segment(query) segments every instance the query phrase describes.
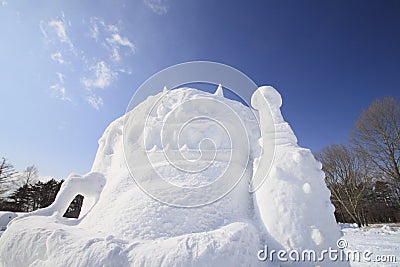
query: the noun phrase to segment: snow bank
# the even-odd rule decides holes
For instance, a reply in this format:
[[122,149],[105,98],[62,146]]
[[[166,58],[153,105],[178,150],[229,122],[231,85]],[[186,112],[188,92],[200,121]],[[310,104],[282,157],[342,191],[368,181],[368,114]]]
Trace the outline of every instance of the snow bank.
[[[297,250],[312,249],[318,252],[329,247],[335,248],[340,232],[333,215],[333,207],[329,200],[329,192],[324,184],[322,168],[308,149],[300,148],[293,132],[280,113],[281,97],[272,87],[260,87],[253,96],[252,105],[259,113],[261,128],[251,109],[238,102],[224,98],[221,87],[215,95],[189,88],[177,89],[150,97],[124,116],[111,123],[99,141],[99,147],[90,173],[82,176],[72,174],[65,182],[52,206],[15,219],[0,238],[0,263],[4,266],[142,266],[256,266],[293,265],[293,262],[260,262],[257,257],[257,252],[267,246],[271,249]],[[61,217],[69,203],[78,194],[84,195],[84,210],[78,219],[66,219]],[[197,120],[181,132],[174,131],[184,120],[212,115],[215,121]],[[194,208],[181,208],[171,204],[208,203]],[[251,193],[255,182],[269,174],[255,193]],[[297,266],[315,266],[307,262],[297,262]],[[268,149],[272,143],[275,148],[271,159]],[[265,112],[271,112],[273,120],[269,120]],[[240,173],[241,180],[236,181],[228,178],[235,178]],[[171,201],[165,204],[153,198]],[[265,169],[269,160],[272,168]],[[334,265],[329,262],[324,262],[324,266]],[[203,193],[195,194],[200,187]],[[162,131],[164,125],[168,125],[168,129]],[[222,183],[221,176],[228,181]],[[160,175],[163,181],[156,179]],[[192,173],[188,168],[194,168]]]

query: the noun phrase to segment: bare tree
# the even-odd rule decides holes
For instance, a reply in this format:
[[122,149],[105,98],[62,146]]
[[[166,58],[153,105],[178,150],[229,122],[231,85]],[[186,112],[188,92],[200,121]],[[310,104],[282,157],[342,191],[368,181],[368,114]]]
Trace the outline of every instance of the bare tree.
[[7,162],[7,160],[3,157],[1,161],[0,162],[0,195],[2,195],[9,190],[9,186],[11,182],[11,179],[16,173],[12,164]]
[[30,165],[32,166],[28,166],[22,174],[23,184],[25,185],[29,185],[36,181],[36,180],[38,176],[38,170],[36,166],[34,165]]
[[343,145],[331,145],[321,150],[317,155],[318,160],[322,163],[325,174],[325,178],[327,185],[331,192],[332,202],[342,209],[351,219],[353,221],[357,223],[360,227],[367,224],[365,213],[364,200],[369,181],[368,170],[368,165],[366,160],[362,154],[358,154]]
[[399,170],[400,150],[400,108],[399,101],[391,96],[383,99],[377,99],[370,105],[368,109],[363,111],[356,123],[354,128],[351,133],[351,141],[355,150],[364,154],[373,164],[376,168],[375,176],[379,179],[384,178],[400,191],[400,174]]

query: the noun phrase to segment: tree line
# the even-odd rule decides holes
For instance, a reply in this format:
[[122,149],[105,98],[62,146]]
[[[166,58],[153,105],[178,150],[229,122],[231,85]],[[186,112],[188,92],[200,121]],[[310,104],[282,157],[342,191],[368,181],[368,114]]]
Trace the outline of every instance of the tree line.
[[333,144],[322,149],[316,156],[322,164],[326,183],[331,192],[331,200],[336,209],[335,214],[337,221],[344,222],[356,223],[360,226],[365,226],[371,223],[388,223],[400,221],[400,175],[399,171],[400,151],[400,108],[399,101],[392,97],[375,100],[359,117],[350,133],[348,144]]
[[[20,173],[15,170],[12,164],[8,162],[5,158],[2,158],[0,165],[0,210],[19,212],[30,212],[38,209],[47,207],[53,203],[59,190],[64,180],[59,180],[51,179],[46,182],[38,181],[38,170],[34,165],[27,167],[24,171]],[[64,217],[74,218],[78,218],[83,202],[83,195],[77,195],[65,212]]]

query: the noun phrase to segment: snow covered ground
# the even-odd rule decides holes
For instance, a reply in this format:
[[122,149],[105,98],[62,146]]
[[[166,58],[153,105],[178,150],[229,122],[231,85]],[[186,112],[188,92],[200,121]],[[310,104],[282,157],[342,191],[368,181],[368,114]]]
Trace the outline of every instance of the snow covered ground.
[[363,253],[366,253],[366,258],[360,257],[360,261],[356,260],[351,262],[351,266],[400,266],[400,226],[394,226],[382,225],[376,224],[362,229],[355,227],[342,227],[342,231],[344,234],[343,238],[347,243],[346,251],[355,251]]
[[[369,226],[369,227],[360,229],[360,228],[354,226],[341,224],[342,231],[344,235],[342,239],[346,240],[348,246],[346,250],[347,252],[351,251],[364,252],[372,252],[372,254],[368,253],[367,256],[372,261],[360,260],[361,261],[355,260],[351,261],[351,267],[365,267],[370,266],[391,267],[400,266],[400,226],[391,226],[378,224]],[[0,231],[0,237],[3,232],[4,231]],[[378,260],[382,262],[375,262]],[[391,257],[388,256],[395,256]]]

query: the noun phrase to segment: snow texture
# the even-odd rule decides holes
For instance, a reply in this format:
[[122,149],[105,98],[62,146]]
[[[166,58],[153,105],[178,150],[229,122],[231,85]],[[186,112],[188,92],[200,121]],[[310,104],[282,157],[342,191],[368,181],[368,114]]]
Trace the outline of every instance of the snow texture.
[[4,231],[11,220],[17,217],[18,215],[14,212],[0,212],[0,231]]
[[356,224],[352,225],[342,225],[342,230],[344,234],[343,238],[347,241],[348,245],[346,251],[370,252],[368,255],[368,259],[361,257],[359,259],[351,261],[351,266],[357,267],[360,266],[364,266],[379,267],[377,266],[394,267],[399,266],[400,256],[400,228],[386,225],[372,225],[372,228],[358,228]]
[[[266,245],[271,249],[298,250],[313,249],[317,252],[330,247],[334,248],[341,235],[333,214],[334,209],[329,199],[330,193],[325,185],[320,163],[316,161],[310,150],[298,146],[296,137],[280,111],[282,101],[278,92],[272,87],[261,87],[254,93],[251,104],[259,115],[261,126],[255,120],[250,108],[238,102],[224,98],[221,86],[214,95],[194,89],[184,88],[166,91],[150,97],[124,116],[111,123],[99,141],[99,147],[90,173],[83,175],[72,174],[66,179],[54,203],[49,207],[19,217],[13,220],[0,238],[0,265],[5,266],[223,266],[313,266],[317,264],[306,262],[260,262],[256,253]],[[243,169],[243,177],[230,192],[220,199],[209,204],[194,208],[182,208],[161,203],[142,191],[132,178],[125,160],[124,149],[139,153],[145,151],[152,160],[156,172],[164,177],[166,181],[179,186],[197,187],[212,184],[227,167],[228,162],[233,164],[233,172]],[[211,106],[182,105],[187,101],[203,98],[216,99],[231,108],[242,121],[248,138],[250,165],[243,156],[229,157],[229,135],[211,122],[201,121],[196,123],[178,138],[173,132],[163,141],[160,133],[163,122],[170,118],[169,124],[181,123],[182,115],[184,119],[208,113],[230,126],[235,118]],[[173,154],[179,152],[186,158],[182,166],[201,156],[208,157],[207,151],[217,150],[218,154],[204,172],[182,173],[165,160],[162,148]],[[264,174],[268,159],[265,149],[272,140],[275,146],[274,158],[266,180],[255,193],[248,192],[251,181]],[[84,206],[79,219],[68,219],[61,217],[76,194],[84,195]],[[143,158],[135,158],[133,175],[151,182],[151,169],[140,168]],[[323,262],[323,266],[348,266],[344,263]],[[132,116],[136,120],[129,120],[124,130],[125,116]],[[128,136],[128,147],[123,145],[123,133]],[[273,121],[269,121],[264,112],[271,112]],[[167,117],[177,108],[182,110],[173,116]],[[143,128],[143,119],[148,116],[149,123]],[[184,195],[173,195],[174,198],[187,200]],[[154,103],[163,94],[167,94],[160,103]],[[198,154],[200,146],[204,146],[204,155]],[[207,161],[198,160],[196,167],[200,166]],[[203,142],[208,137],[213,142]]]

